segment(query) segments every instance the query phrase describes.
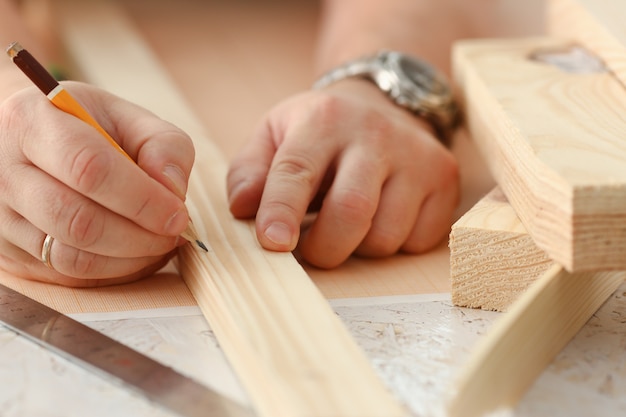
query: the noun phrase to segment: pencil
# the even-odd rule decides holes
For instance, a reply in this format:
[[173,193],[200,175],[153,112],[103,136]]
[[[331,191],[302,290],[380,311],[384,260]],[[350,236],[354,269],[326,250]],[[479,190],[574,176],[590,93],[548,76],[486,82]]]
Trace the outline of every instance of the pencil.
[[[51,103],[61,110],[74,116],[94,127],[114,148],[135,164],[135,162],[121,147],[79,103],[32,55],[17,42],[12,42],[5,51],[12,60],[37,87],[44,93]],[[186,230],[180,235],[187,240],[194,241],[201,248],[208,253],[206,245],[199,239],[197,233],[190,219]]]

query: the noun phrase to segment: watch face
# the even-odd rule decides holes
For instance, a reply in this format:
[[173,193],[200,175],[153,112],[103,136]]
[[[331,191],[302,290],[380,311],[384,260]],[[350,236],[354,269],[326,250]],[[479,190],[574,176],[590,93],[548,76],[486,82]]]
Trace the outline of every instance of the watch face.
[[404,74],[415,84],[417,88],[431,94],[448,94],[448,90],[446,82],[440,78],[434,69],[429,65],[422,61],[410,58],[406,56],[402,56],[398,59],[397,63]]

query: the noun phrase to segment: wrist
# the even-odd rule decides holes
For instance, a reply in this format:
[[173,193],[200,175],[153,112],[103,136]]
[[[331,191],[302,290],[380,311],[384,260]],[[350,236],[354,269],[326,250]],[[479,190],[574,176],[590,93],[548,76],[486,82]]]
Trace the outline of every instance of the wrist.
[[386,95],[388,100],[417,116],[425,119],[430,123],[440,139],[445,143],[449,143],[452,134],[458,123],[458,111],[451,88],[446,80],[445,76],[425,61],[393,51],[384,51],[374,55],[365,57],[350,61],[327,72],[314,84],[314,88],[323,88],[344,79],[361,78],[370,82]]

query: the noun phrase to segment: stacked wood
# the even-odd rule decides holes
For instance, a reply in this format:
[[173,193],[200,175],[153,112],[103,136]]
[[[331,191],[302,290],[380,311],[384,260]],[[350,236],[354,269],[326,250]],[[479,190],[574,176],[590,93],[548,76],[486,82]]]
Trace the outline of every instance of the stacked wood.
[[618,271],[568,273],[561,265],[553,264],[514,302],[509,311],[500,318],[486,336],[480,340],[466,364],[461,371],[448,408],[449,417],[480,417],[496,410],[512,409],[542,371],[610,296],[617,290],[626,276],[626,272]]
[[597,66],[590,72],[569,72],[556,65],[544,62],[542,56],[566,53],[571,47],[571,42],[544,38],[532,39],[471,41],[459,43],[454,51],[455,73],[465,104],[465,116],[472,135],[494,177],[537,246],[569,271],[619,269],[626,269],[626,184],[626,172],[623,168],[626,157],[623,135],[626,130],[626,90],[608,71],[596,71]]
[[540,276],[554,263],[544,252],[536,246],[500,189],[496,187],[453,225],[449,240],[450,254],[451,292],[452,302],[459,306],[499,311],[506,311],[513,302]]
[[620,81],[626,80],[626,44],[619,20],[626,8],[617,1],[595,2],[588,0],[553,0],[550,9],[551,30],[566,39],[546,38],[470,41],[458,43],[454,52],[455,77],[460,87],[469,129],[502,192],[495,190],[482,200],[453,226],[450,241],[453,302],[460,305],[508,311],[482,341],[463,370],[449,408],[451,416],[477,416],[498,409],[512,407],[548,363],[625,279],[626,259],[623,255],[626,243],[626,150],[622,138],[626,129],[626,91]]
[[454,224],[450,239],[452,290],[452,301],[457,305],[507,311],[474,349],[466,364],[461,370],[449,400],[448,411],[450,417],[478,417],[495,410],[512,408],[543,370],[626,278],[625,271],[584,272],[570,273],[550,258],[536,246],[500,189],[496,187]]

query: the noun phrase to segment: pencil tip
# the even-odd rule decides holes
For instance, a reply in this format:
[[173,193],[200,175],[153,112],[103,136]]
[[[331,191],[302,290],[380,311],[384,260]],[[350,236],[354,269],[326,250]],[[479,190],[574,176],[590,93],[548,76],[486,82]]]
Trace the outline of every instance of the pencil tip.
[[208,252],[208,249],[204,243],[199,240],[196,240],[197,245],[201,248],[206,252]]

